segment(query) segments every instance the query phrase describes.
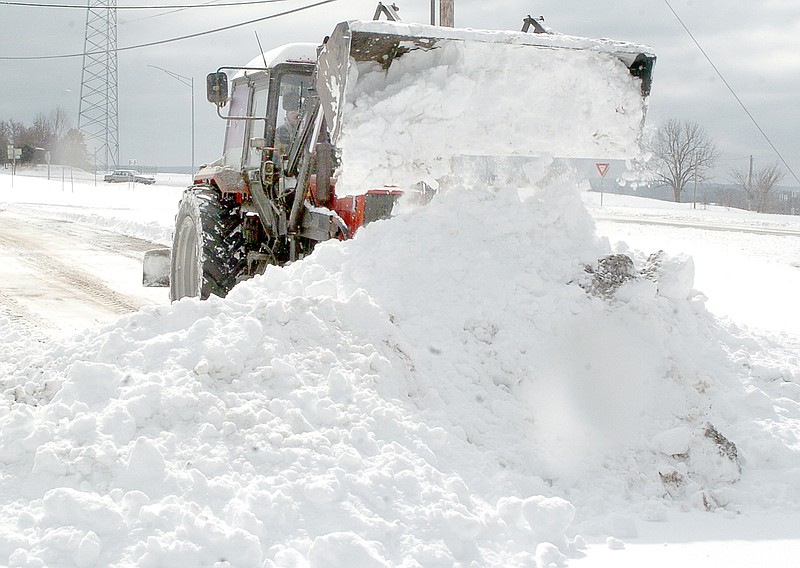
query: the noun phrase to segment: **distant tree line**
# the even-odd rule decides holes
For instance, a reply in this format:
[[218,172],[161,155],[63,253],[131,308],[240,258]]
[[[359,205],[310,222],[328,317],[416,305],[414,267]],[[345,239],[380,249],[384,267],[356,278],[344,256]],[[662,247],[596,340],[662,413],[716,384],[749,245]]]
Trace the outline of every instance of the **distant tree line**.
[[58,106],[48,114],[38,113],[30,126],[12,119],[0,121],[0,163],[9,163],[6,148],[10,145],[21,149],[21,157],[17,162],[24,164],[37,164],[46,163],[46,155],[49,151],[51,163],[71,166],[83,169],[91,169],[89,155],[83,135],[78,128],[73,127],[65,110]]
[[[756,211],[752,199],[748,200],[748,196],[743,187],[727,179],[723,182],[715,181],[699,182],[695,196],[693,184],[687,189],[688,195],[684,195],[682,201],[691,203],[695,201],[698,207],[710,205],[718,205],[731,208]],[[764,212],[768,213],[791,214],[800,215],[800,189],[777,186],[768,194]],[[623,194],[665,200],[674,201],[672,189],[666,185],[654,183],[644,185],[641,181],[634,186],[628,184],[615,188],[606,184],[605,190]],[[592,191],[601,191],[600,178],[590,180]]]
[[[695,122],[671,119],[656,129],[655,133],[643,145],[653,155],[647,168],[654,184],[670,187],[675,202],[680,202],[687,189],[709,181],[709,176],[719,157],[719,152],[702,127]],[[727,173],[735,191],[722,197],[724,204],[763,213],[778,212],[781,208],[774,191],[785,175],[777,161],[755,169],[751,158],[749,169],[732,169]]]
[[754,169],[751,158],[751,164],[748,170],[735,168],[730,170],[729,174],[732,181],[745,195],[747,209],[763,213],[773,211],[772,203],[775,199],[773,189],[785,176],[777,161]]

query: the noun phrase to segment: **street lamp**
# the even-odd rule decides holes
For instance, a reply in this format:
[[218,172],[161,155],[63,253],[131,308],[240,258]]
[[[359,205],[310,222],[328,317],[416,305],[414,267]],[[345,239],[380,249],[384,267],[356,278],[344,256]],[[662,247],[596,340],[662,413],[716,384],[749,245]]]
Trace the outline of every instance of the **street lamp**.
[[191,150],[191,173],[194,174],[195,160],[195,126],[194,103],[194,83],[193,78],[184,76],[169,70],[153,65],[149,65],[147,66],[163,71],[183,84],[190,87],[191,91],[191,137],[192,141]]

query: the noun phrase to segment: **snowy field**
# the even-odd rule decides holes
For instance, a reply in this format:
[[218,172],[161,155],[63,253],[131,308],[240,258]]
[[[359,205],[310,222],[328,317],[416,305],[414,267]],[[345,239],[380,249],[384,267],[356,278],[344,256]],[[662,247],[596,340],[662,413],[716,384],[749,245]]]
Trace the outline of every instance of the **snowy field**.
[[774,332],[787,332],[800,337],[800,302],[794,299],[800,287],[800,250],[798,240],[800,217],[783,215],[757,215],[723,207],[673,203],[605,193],[601,209],[597,193],[583,193],[584,199],[597,222],[599,232],[616,240],[627,242],[643,250],[653,251],[663,249],[669,254],[690,253],[694,259],[696,271],[696,287],[708,296],[707,307],[717,315],[746,326]]
[[[563,180],[520,196],[516,190],[451,189],[429,204],[367,227],[352,242],[324,244],[308,259],[241,284],[224,300],[167,302],[62,339],[35,341],[0,317],[0,382],[0,565],[18,567],[162,566],[267,567],[569,566],[573,567],[796,566],[800,551],[800,285],[800,218],[758,215],[605,194],[604,202]],[[182,182],[178,177],[145,188],[26,177],[0,175],[0,208],[42,217],[77,221],[167,244]],[[596,294],[584,266],[616,251],[627,251],[642,274],[606,296]],[[662,249],[666,252],[655,264],[647,256]]]

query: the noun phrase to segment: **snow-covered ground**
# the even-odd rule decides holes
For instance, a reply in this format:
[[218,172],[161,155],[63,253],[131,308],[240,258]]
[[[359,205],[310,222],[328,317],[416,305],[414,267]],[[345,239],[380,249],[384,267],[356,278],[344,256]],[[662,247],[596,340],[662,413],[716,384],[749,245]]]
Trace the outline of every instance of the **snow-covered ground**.
[[800,302],[795,299],[800,286],[800,217],[783,215],[757,215],[723,207],[673,203],[605,193],[601,209],[597,193],[583,193],[585,201],[597,222],[599,232],[612,238],[630,243],[643,250],[664,250],[669,254],[690,253],[695,261],[696,273],[696,287],[708,296],[707,307],[718,316],[729,318],[740,324],[776,332],[788,332],[800,336]]
[[[800,219],[680,205],[606,194],[603,203],[562,179],[521,196],[513,189],[451,189],[426,206],[366,227],[352,242],[324,244],[308,259],[241,284],[224,300],[167,302],[61,340],[36,341],[0,316],[0,381],[0,565],[19,567],[102,566],[234,567],[513,566],[795,566],[800,555],[800,305],[796,298],[800,269],[800,235],[748,233],[752,228],[800,231]],[[167,243],[181,184],[128,187],[38,179],[0,175],[0,206],[16,212],[77,221]],[[627,282],[607,298],[594,294],[585,266],[614,251],[627,251],[649,276]],[[668,253],[656,263],[646,259],[660,248]]]

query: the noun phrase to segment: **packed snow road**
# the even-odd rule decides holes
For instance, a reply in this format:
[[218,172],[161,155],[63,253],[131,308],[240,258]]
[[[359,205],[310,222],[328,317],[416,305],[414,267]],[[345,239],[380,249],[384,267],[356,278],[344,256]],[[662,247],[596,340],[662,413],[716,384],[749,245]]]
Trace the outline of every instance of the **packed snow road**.
[[[0,176],[0,219],[2,223],[0,247],[0,315],[11,316],[16,323],[49,332],[78,330],[92,324],[113,322],[119,315],[146,305],[167,303],[167,290],[141,288],[141,255],[153,242],[165,247],[170,242],[174,216],[183,188],[190,183],[189,176],[161,173],[155,186],[121,186],[95,185],[89,179],[71,186],[32,177],[17,176],[13,191],[9,176]],[[747,325],[800,335],[800,314],[795,306],[779,306],[761,291],[768,285],[779,296],[790,295],[800,284],[800,224],[795,216],[748,215],[718,207],[692,209],[690,204],[677,204],[606,193],[604,206],[599,205],[600,194],[586,192],[582,198],[596,222],[599,234],[639,249],[654,252],[662,248],[671,254],[689,253],[695,260],[697,288],[708,296],[708,308],[717,315]],[[745,248],[731,245],[732,239],[747,241]],[[748,255],[748,263],[741,262],[740,254]]]
[[592,214],[596,221],[603,222],[627,224],[644,224],[714,231],[748,233],[760,235],[785,236],[791,236],[800,237],[800,228],[794,227],[767,227],[745,226],[738,224],[704,220],[689,220],[657,219],[639,216],[634,216],[615,214],[608,214],[596,211]]
[[0,312],[37,335],[47,336],[74,331],[99,323],[111,322],[144,306],[167,302],[165,289],[146,289],[141,287],[141,260],[144,251],[156,245],[147,241],[117,234],[74,221],[49,219],[0,209]]

